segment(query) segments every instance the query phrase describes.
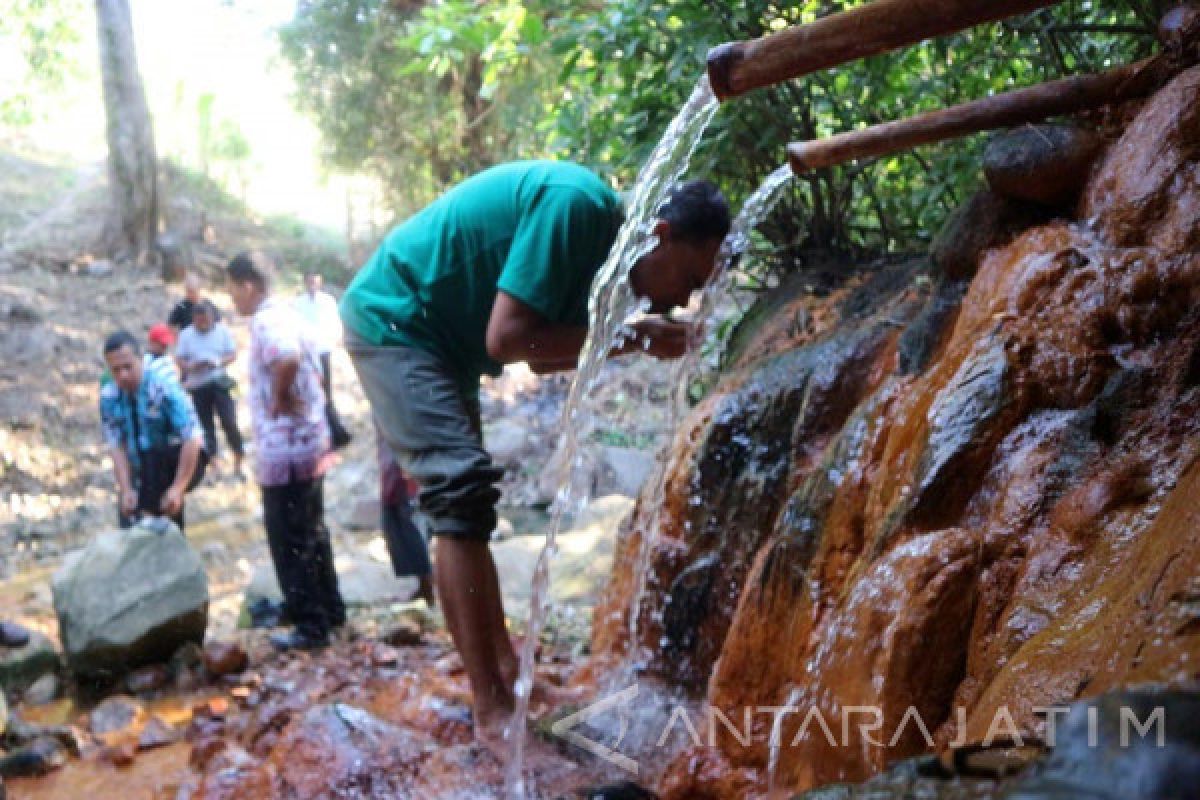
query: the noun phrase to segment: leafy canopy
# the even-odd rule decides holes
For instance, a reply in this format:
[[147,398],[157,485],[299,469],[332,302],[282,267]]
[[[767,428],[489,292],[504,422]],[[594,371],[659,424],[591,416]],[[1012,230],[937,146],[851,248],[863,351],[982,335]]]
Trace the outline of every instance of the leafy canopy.
[[[382,180],[396,215],[409,214],[458,180],[489,165],[516,158],[547,157],[572,159],[592,167],[618,185],[626,187],[701,74],[707,49],[726,40],[754,37],[861,4],[865,0],[810,0],[788,4],[755,0],[723,5],[717,14],[709,0],[500,0],[301,0],[293,20],[280,31],[284,55],[296,70],[298,102],[319,124],[331,166]],[[725,103],[693,162],[693,172],[717,179],[736,204],[784,160],[788,141],[820,137],[1079,72],[1097,70],[1139,58],[1153,48],[1153,29],[1166,4],[1155,0],[1069,1],[1047,10],[924,43],[749,94]],[[793,192],[762,227],[774,264],[784,269],[811,260],[814,253],[866,255],[917,248],[978,182],[980,136],[865,163],[818,171],[795,182]]]

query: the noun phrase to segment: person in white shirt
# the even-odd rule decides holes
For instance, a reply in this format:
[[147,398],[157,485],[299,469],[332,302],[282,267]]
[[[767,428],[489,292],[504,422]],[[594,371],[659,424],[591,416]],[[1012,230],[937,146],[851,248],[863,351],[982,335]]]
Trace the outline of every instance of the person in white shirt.
[[305,275],[305,290],[293,302],[294,308],[306,322],[311,325],[314,340],[317,346],[322,375],[322,385],[326,399],[325,409],[333,448],[339,449],[347,445],[352,437],[342,423],[335,406],[332,388],[332,350],[340,344],[342,336],[342,327],[336,299],[323,289],[323,277],[319,274],[310,272]]
[[204,433],[207,453],[214,460],[218,452],[214,415],[219,419],[227,442],[234,456],[234,478],[241,479],[244,454],[243,440],[238,425],[236,407],[230,392],[235,383],[225,370],[236,358],[236,345],[227,327],[218,321],[216,309],[210,301],[202,300],[193,308],[193,322],[180,332],[176,348],[176,360],[180,368],[181,382],[191,395]]

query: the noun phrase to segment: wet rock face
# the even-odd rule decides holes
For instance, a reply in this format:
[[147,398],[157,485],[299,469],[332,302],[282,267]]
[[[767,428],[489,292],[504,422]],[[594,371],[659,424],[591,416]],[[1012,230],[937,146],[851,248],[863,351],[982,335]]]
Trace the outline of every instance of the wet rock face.
[[963,363],[928,411],[929,433],[917,470],[911,513],[931,519],[952,520],[961,510],[963,501],[972,487],[969,482],[980,472],[981,463],[973,463],[996,443],[996,424],[1012,401],[1012,372],[1002,343],[994,340],[981,342],[972,357]]
[[200,560],[178,529],[171,525],[165,530],[139,525],[127,530],[103,532],[92,539],[84,549],[69,556],[53,580],[54,603],[69,666],[80,675],[109,677],[146,664],[164,662],[185,643],[202,643],[207,620],[208,594],[206,573]]
[[962,206],[952,213],[934,239],[931,251],[933,262],[949,280],[966,280],[972,277],[979,265],[981,256],[988,250],[1006,244],[1019,232],[1045,219],[1045,212],[1022,205],[993,192],[980,190]]
[[841,330],[801,348],[748,365],[744,373],[737,373],[701,405],[677,438],[666,480],[667,491],[677,500],[661,507],[656,501],[640,505],[617,553],[618,570],[631,570],[641,557],[647,565],[644,586],[632,586],[628,574],[614,582],[597,614],[596,650],[602,653],[619,649],[630,623],[628,612],[641,590],[637,644],[648,656],[647,669],[684,686],[703,687],[718,655],[738,601],[739,588],[757,550],[772,527],[795,471],[808,468],[860,398],[879,382],[895,362],[896,321],[914,317],[925,299],[911,292],[912,272],[902,271],[900,280],[888,274],[844,298],[839,313],[851,321]]
[[[718,730],[715,747],[697,746],[676,757],[659,787],[665,797],[731,797],[867,779],[897,758],[984,739],[1002,711],[1019,732],[1042,735],[1046,726],[1037,709],[1146,682],[1179,687],[1200,679],[1200,460],[1200,245],[1196,195],[1200,190],[1200,71],[1193,68],[1146,102],[1082,191],[1087,219],[1045,221],[1046,208],[1028,209],[990,192],[974,198],[940,238],[933,255],[941,275],[914,303],[889,306],[890,333],[871,339],[868,309],[888,306],[851,286],[805,304],[777,298],[756,330],[741,337],[729,374],[687,421],[671,455],[664,497],[642,495],[630,541],[662,523],[649,553],[640,618],[656,620],[642,645],[657,678],[689,687],[708,686],[707,702],[738,721],[744,708],[797,707],[773,742],[770,716],[754,717],[748,736]],[[877,712],[883,742],[860,736],[848,745],[832,746],[799,724],[813,708],[837,725],[845,708]],[[639,584],[635,548],[619,556],[606,610],[631,601]],[[784,474],[753,486],[746,481],[746,454],[762,451]],[[595,651],[619,654],[600,616]],[[929,735],[911,725],[892,738],[907,709],[915,710]],[[786,381],[765,369],[765,364],[788,364]],[[786,430],[792,449],[773,449]],[[971,279],[964,293],[951,278]]]
[[[806,666],[808,681],[789,692],[786,705],[802,709],[781,725],[782,742],[787,742],[786,756],[779,761],[775,777],[786,785],[819,785],[836,780],[862,779],[897,759],[925,751],[926,745],[919,728],[904,716],[916,712],[929,728],[938,725],[949,715],[953,689],[965,671],[967,634],[970,629],[979,550],[975,536],[968,531],[950,530],[915,538],[882,558],[854,584],[849,595],[818,622],[811,635],[815,643]],[[861,724],[876,727],[880,734],[856,736],[853,742],[824,738],[810,718],[805,728],[805,718],[811,708],[836,729],[842,724],[844,709],[861,709],[858,719],[850,721],[852,731]]]
[[1084,196],[1084,213],[1111,243],[1125,246],[1149,244],[1167,253],[1176,254],[1200,249],[1200,227],[1195,223],[1200,217],[1200,65],[1181,74],[1154,96],[1109,152]]
[[990,187],[994,192],[1013,200],[1056,208],[1067,208],[1078,198],[1103,147],[1103,141],[1097,134],[1077,127],[1058,125],[1026,126],[996,135],[990,141],[984,154],[983,171]]

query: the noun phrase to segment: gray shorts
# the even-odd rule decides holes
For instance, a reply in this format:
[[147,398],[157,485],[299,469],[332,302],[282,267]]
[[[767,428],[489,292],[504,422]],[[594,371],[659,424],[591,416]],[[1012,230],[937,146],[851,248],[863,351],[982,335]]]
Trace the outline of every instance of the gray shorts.
[[495,486],[504,474],[483,447],[478,396],[465,392],[453,374],[438,357],[416,348],[397,346],[373,346],[347,330],[346,346],[384,440],[400,465],[420,486],[418,497],[418,522],[429,536],[451,536],[487,540],[497,524],[495,507],[501,493]]

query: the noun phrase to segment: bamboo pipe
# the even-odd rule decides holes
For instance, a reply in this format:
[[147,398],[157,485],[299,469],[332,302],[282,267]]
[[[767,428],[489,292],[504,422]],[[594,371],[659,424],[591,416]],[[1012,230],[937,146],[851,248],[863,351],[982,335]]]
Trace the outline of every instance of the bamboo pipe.
[[876,0],[866,5],[822,18],[810,24],[797,26],[758,39],[722,44],[709,51],[707,58],[708,74],[714,93],[722,100],[758,88],[974,26],[1055,4],[1059,0]]
[[925,144],[987,130],[1038,121],[1050,116],[1073,113],[1146,95],[1160,86],[1177,70],[1173,59],[1158,56],[1100,73],[1066,78],[918,115],[816,140],[792,143],[787,147],[790,166],[796,174],[853,160],[889,154]]

